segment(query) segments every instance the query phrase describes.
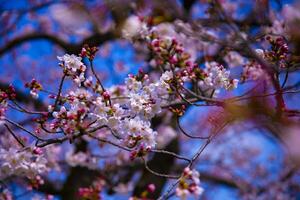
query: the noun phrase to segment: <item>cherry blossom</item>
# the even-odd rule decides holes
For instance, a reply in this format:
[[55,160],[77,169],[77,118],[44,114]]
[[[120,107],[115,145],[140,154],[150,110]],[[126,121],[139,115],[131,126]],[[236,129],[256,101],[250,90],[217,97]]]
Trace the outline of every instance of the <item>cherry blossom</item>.
[[[6,3],[0,16],[1,32],[0,58],[3,66],[0,71],[3,76],[0,82],[0,199],[28,198],[37,199],[72,199],[99,200],[107,197],[137,200],[151,200],[209,198],[213,190],[229,186],[240,199],[270,199],[275,198],[292,199],[299,194],[298,166],[297,131],[300,112],[295,102],[299,93],[299,34],[297,23],[299,19],[298,4],[281,5],[281,1],[235,1],[227,0],[195,1],[125,1],[118,0],[93,2],[31,2],[6,10]],[[27,43],[36,39],[38,49]],[[50,53],[60,55],[55,59]],[[43,51],[47,46],[51,51]]]
[[230,68],[238,66],[241,66],[245,64],[245,58],[241,56],[238,52],[234,51],[229,51],[231,52],[228,52],[224,58],[224,59]]
[[66,161],[69,165],[73,167],[76,166],[86,167],[90,169],[94,169],[96,168],[98,163],[97,164],[97,159],[90,156],[83,152],[81,152],[73,153],[75,152],[71,150],[66,153]]
[[197,197],[201,195],[202,194],[204,190],[203,188],[199,186],[200,182],[199,176],[201,175],[194,169],[192,170],[188,167],[184,169],[183,174],[180,180],[180,182],[177,188],[176,189],[176,195],[181,198],[180,199],[184,200],[187,199],[188,196],[193,195]]
[[32,178],[37,175],[40,174],[44,173],[48,171],[47,162],[46,158],[42,155],[37,154],[33,154],[30,150],[18,151],[17,149],[11,148],[7,150],[4,149],[0,149],[0,160],[2,164],[0,169],[1,171],[1,177],[2,179],[6,178],[10,176],[25,176],[29,178]]
[[124,38],[129,39],[127,40],[131,40],[135,37],[140,35],[139,34],[144,30],[142,29],[146,29],[146,24],[144,24],[140,18],[137,16],[133,15],[129,17],[128,17],[125,22],[123,26],[122,34]]
[[223,66],[215,62],[207,62],[205,63],[204,76],[204,80],[202,80],[199,82],[199,86],[204,88],[207,89],[219,89],[224,88],[228,90],[228,89],[232,89],[237,87],[238,81],[237,79],[231,79],[229,78],[230,72],[226,70]]
[[71,55],[67,54],[63,55],[65,56],[60,56],[56,57],[61,61],[61,66],[63,67],[64,71],[65,74],[69,76],[72,76],[73,79],[75,83],[76,83],[79,85],[85,80],[84,73],[86,69],[86,67],[82,62],[81,60],[82,58],[75,55],[73,54]]

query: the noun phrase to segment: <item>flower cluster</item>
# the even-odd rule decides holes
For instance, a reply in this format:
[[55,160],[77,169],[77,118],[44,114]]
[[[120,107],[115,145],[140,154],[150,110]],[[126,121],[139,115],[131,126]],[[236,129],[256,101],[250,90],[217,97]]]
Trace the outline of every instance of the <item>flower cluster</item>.
[[8,88],[4,90],[0,90],[0,103],[3,105],[5,105],[7,100],[12,100],[16,98],[16,93],[15,88],[11,85],[10,84]]
[[[123,88],[118,94],[112,90],[107,90],[99,95],[96,90],[92,87],[92,92],[86,89],[79,88],[72,92],[61,98],[64,103],[59,110],[52,113],[54,120],[50,126],[52,130],[63,130],[66,134],[70,135],[89,129],[100,127],[109,127],[118,142],[122,142],[131,148],[142,148],[146,149],[155,147],[157,132],[152,129],[150,121],[155,115],[161,112],[161,107],[168,101],[170,88],[169,83],[173,77],[173,73],[169,71],[164,72],[157,82],[152,82],[147,74],[140,71],[137,76],[129,75]],[[112,103],[109,91],[116,96]],[[126,97],[118,100],[119,95]],[[77,156],[75,156],[71,163],[76,160]]]
[[261,65],[254,61],[250,61],[243,67],[243,71],[242,80],[262,80],[266,78],[266,74]]
[[86,200],[98,200],[102,199],[100,194],[103,189],[104,184],[105,186],[105,181],[101,178],[100,178],[93,182],[92,186],[89,187],[79,188],[78,193],[81,198],[81,199]]
[[[6,110],[7,110],[7,99],[9,98],[9,94],[4,91],[0,90],[0,120],[4,119]],[[14,95],[15,97],[15,94]]]
[[40,186],[44,184],[44,179],[41,179],[43,178],[39,175],[36,176],[28,181],[30,181],[30,184],[31,188],[29,189],[34,189],[32,188],[36,189],[40,187]]
[[223,88],[228,89],[226,90],[232,89],[237,87],[238,81],[237,79],[231,79],[229,78],[230,72],[226,70],[223,66],[215,62],[206,62],[205,65],[205,69],[202,71],[204,72],[203,75],[204,75],[203,80],[199,81],[199,86],[205,89],[219,89]]
[[13,196],[11,192],[7,189],[4,189],[4,190],[0,192],[0,199],[7,200],[13,200]]
[[156,189],[155,185],[153,183],[146,186],[148,187],[141,193],[140,197],[135,197],[137,196],[131,197],[130,196],[129,200],[145,200],[152,199],[147,197],[147,196],[155,191]]
[[77,56],[73,54],[72,55],[66,54],[64,56],[60,56],[56,57],[61,61],[60,66],[63,67],[64,71],[64,72],[67,76],[71,76],[73,78],[74,82],[78,84],[79,85],[85,80],[84,73],[86,70],[86,66],[81,62],[82,58]]
[[[175,29],[174,25],[167,23],[161,23],[161,24],[148,28],[146,34],[142,34],[140,37],[148,44],[148,47],[152,53],[153,59],[150,63],[153,67],[158,67],[163,70],[172,70],[170,73],[174,74],[173,86],[180,89],[183,84],[188,81],[195,81],[199,82],[199,87],[204,90],[212,89],[215,90],[223,88],[229,90],[237,87],[238,81],[237,79],[230,79],[229,75],[230,73],[221,65],[215,62],[208,62],[204,65],[207,67],[203,70],[199,68],[198,64],[195,63],[197,49],[190,51],[194,45],[188,44],[187,46],[187,41],[193,41],[193,39],[184,34],[178,34]],[[243,58],[235,52],[228,55],[227,57],[228,61],[234,60],[238,64],[243,64]],[[183,23],[177,22],[179,27],[187,27]],[[186,28],[190,31],[192,31],[190,27]]]
[[[270,49],[268,50],[260,49],[256,49],[256,53],[261,57],[267,61],[280,67],[281,68],[286,68],[287,66],[287,61],[289,48],[284,38],[282,37],[275,37],[267,36],[266,39],[270,45]],[[247,80],[247,79],[252,80],[256,80],[263,79],[268,80],[269,77],[266,74],[262,67],[257,61],[251,60],[245,64],[243,71],[242,79]]]
[[44,173],[48,171],[49,170],[47,166],[47,161],[43,155],[41,154],[37,154],[34,150],[32,151],[26,150],[22,151],[18,151],[18,150],[14,148],[10,148],[9,150],[1,149],[0,150],[0,164],[1,162],[0,171],[0,175],[1,179],[14,175],[15,176],[24,176],[30,178],[34,178],[36,175]]
[[87,115],[89,111],[89,106],[91,103],[92,94],[87,90],[81,89],[77,89],[76,91],[72,91],[67,95],[65,99],[69,104],[70,109],[68,109],[64,106],[61,106],[59,112],[53,112],[53,116],[56,120],[52,123],[51,127],[55,130],[59,127],[63,129],[65,133],[70,134],[75,133],[75,131],[79,129],[84,125],[82,124],[84,119]]
[[143,118],[150,119],[156,114],[158,114],[161,110],[161,106],[164,99],[168,99],[168,91],[170,87],[168,83],[173,77],[173,72],[167,71],[162,74],[159,81],[155,83],[151,83],[149,79],[148,75],[144,74],[145,73],[140,72],[138,76],[129,76],[126,82],[127,93],[129,97],[129,102],[128,100],[130,110],[132,115],[139,115]]
[[38,96],[38,91],[42,90],[42,85],[40,83],[39,84],[37,80],[33,79],[32,80],[32,81],[28,83],[25,84],[25,87],[30,89],[30,94],[33,98],[37,99],[39,95]]
[[161,76],[159,81],[155,83],[151,83],[148,76],[141,72],[136,76],[130,76],[126,81],[126,89],[125,93],[129,98],[127,102],[128,111],[126,112],[132,117],[122,121],[122,125],[119,131],[122,135],[126,135],[126,139],[128,146],[136,146],[138,143],[140,147],[151,148],[155,146],[156,142],[156,138],[157,132],[151,129],[150,119],[154,117],[157,114],[161,112],[161,108],[168,98],[169,96],[168,91],[170,88],[168,82],[173,78],[173,74],[168,71]]
[[[183,63],[184,63],[188,60],[192,62],[196,61],[197,53],[197,47],[193,38],[189,37],[183,33],[179,34],[178,31],[174,25],[170,23],[162,23],[158,25],[153,27],[152,26],[150,33],[150,37],[152,37],[152,43],[158,46],[153,50],[159,51],[161,49],[163,54],[163,49],[166,48],[166,49],[170,48],[170,49],[174,48],[173,51],[175,51],[173,59],[171,58],[174,61],[176,61],[176,57],[178,57],[179,64],[181,59],[183,59]],[[190,29],[186,25],[179,22],[176,23],[181,24],[185,28]],[[158,48],[159,44],[160,43],[162,44],[160,49]]]
[[122,32],[122,36],[126,39],[128,40],[132,40],[137,37],[139,37],[144,34],[143,33],[143,32],[147,32],[147,24],[143,22],[143,19],[138,17],[138,16],[133,15],[129,17],[128,17],[123,26]]
[[123,129],[121,133],[126,136],[127,145],[130,147],[134,147],[138,144],[142,147],[151,148],[155,146],[156,142],[156,138],[157,132],[152,130],[153,129],[149,126],[151,125],[149,121],[142,120],[138,117],[136,117],[132,119],[125,119],[123,122]]
[[5,113],[7,109],[7,107],[1,104],[0,105],[0,126],[1,124],[1,119],[2,121],[5,117]]
[[66,154],[66,161],[69,165],[73,167],[77,166],[86,167],[90,169],[95,169],[97,167],[98,161],[96,158],[89,155],[83,152],[79,152],[75,153],[72,151],[68,151]]
[[166,69],[169,69],[177,67],[182,68],[187,67],[191,65],[193,61],[191,58],[191,54],[190,54],[186,52],[184,47],[183,47],[182,43],[179,42],[177,38],[173,37],[162,37],[156,32],[156,28],[150,32],[148,37],[149,45],[148,45],[150,49],[154,54],[154,61],[152,61],[153,65],[156,66],[160,66]]
[[[140,18],[136,16],[131,16],[126,20],[125,25],[123,29],[123,36],[127,39],[131,41],[135,39],[139,39],[146,42],[150,51],[154,52],[154,59],[150,63],[155,67],[163,65],[164,68],[169,68],[170,70],[170,65],[175,65],[180,67],[184,66],[189,62],[195,61],[197,55],[197,51],[194,39],[184,34],[178,34],[175,24],[167,23],[161,23],[151,27],[151,23],[144,19]],[[188,26],[183,23],[178,21],[177,23],[181,26]]]
[[13,86],[11,85],[9,85],[9,87],[7,89],[3,90],[0,89],[0,126],[1,124],[1,120],[3,120],[5,116],[5,112],[7,111],[7,106],[8,106],[7,102],[8,100],[12,100],[16,98],[16,92]]
[[264,52],[264,58],[268,60],[269,62],[277,64],[278,63],[281,68],[285,68],[286,66],[286,61],[289,49],[287,44],[284,38],[282,37],[273,37],[267,36],[266,39],[270,44],[271,45],[271,49],[267,51]]
[[182,199],[186,199],[188,195],[193,195],[197,197],[201,195],[202,194],[204,190],[203,188],[199,186],[200,184],[200,178],[199,180],[200,173],[193,169],[192,171],[189,167],[185,168],[183,174],[181,178],[178,186],[176,189],[176,195]]
[[224,58],[224,59],[229,67],[232,68],[232,67],[241,66],[245,64],[245,58],[241,56],[238,52],[234,51],[229,51]]
[[87,57],[91,62],[95,57],[96,52],[99,50],[97,47],[90,47],[86,44],[85,44],[82,49],[80,55],[83,59],[83,57]]

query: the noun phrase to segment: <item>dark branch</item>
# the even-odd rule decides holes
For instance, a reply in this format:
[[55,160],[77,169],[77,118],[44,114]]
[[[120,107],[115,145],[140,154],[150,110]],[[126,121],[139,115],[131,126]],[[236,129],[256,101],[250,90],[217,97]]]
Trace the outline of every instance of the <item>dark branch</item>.
[[98,46],[104,43],[105,42],[115,38],[115,35],[111,33],[107,33],[103,34],[96,33],[93,35],[85,39],[81,42],[79,44],[75,44],[69,43],[58,37],[54,35],[47,33],[38,33],[34,32],[21,36],[17,37],[6,43],[6,45],[0,48],[0,56],[1,56],[7,52],[27,42],[33,41],[36,40],[46,40],[61,47],[62,49],[68,53],[72,54],[76,54],[80,53],[81,47],[82,49],[83,44],[88,44],[91,46]]

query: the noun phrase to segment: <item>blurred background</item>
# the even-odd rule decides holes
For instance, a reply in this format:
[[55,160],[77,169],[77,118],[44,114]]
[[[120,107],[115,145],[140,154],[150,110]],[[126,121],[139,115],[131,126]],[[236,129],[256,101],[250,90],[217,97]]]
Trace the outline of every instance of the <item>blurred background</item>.
[[[123,38],[122,33],[126,19],[133,15],[152,17],[154,25],[182,23],[201,24],[201,28],[226,41],[231,33],[223,28],[229,24],[210,14],[209,5],[210,1],[200,0],[69,0],[12,0],[8,1],[0,0],[0,88],[7,88],[10,83],[16,87],[19,102],[27,107],[42,110],[46,108],[49,101],[47,93],[41,93],[37,100],[29,96],[29,89],[24,87],[25,83],[29,82],[34,78],[43,85],[44,90],[52,92],[57,91],[62,70],[58,65],[57,57],[66,53],[79,55],[83,44],[99,47],[94,63],[95,69],[106,87],[122,84],[129,73],[136,74],[140,68],[149,73],[157,71],[151,64],[151,56],[145,44],[139,41],[134,43]],[[274,113],[275,104],[272,95],[261,98],[247,98],[238,106],[229,106],[224,110],[213,107],[202,107],[190,106],[181,120],[182,127],[193,135],[207,135],[209,125],[225,119],[229,113],[236,118],[205,150],[196,164],[205,192],[199,199],[283,199],[300,199],[300,180],[298,166],[300,160],[299,93],[288,93],[283,96],[286,106],[290,112],[286,112],[284,117],[278,118]],[[156,198],[173,182],[164,178],[152,176],[139,162],[127,166],[119,165],[116,160],[122,160],[124,155],[115,149],[104,150],[97,144],[85,141],[74,144],[63,144],[59,154],[61,162],[58,170],[54,169],[45,177],[45,184],[39,188],[28,192],[22,181],[11,182],[8,186],[16,199],[46,198],[44,194],[52,194],[55,199],[77,199],[77,188],[86,186],[94,180],[95,172],[83,166],[70,166],[63,157],[78,145],[83,145],[86,152],[101,153],[97,170],[112,168],[108,177],[112,182],[101,194],[104,199],[128,199],[132,194],[137,195],[144,191],[147,184],[156,183],[157,189],[152,198]],[[291,53],[291,69],[280,71],[279,75],[282,81],[288,72],[289,77],[284,85],[289,89],[299,89],[299,49],[300,33],[299,29],[300,15],[300,2],[289,0],[266,0],[244,1],[219,0],[242,32],[248,35],[253,48],[267,48],[263,41],[258,39],[263,35],[272,34],[283,35],[287,38]],[[158,143],[159,147],[191,158],[203,141],[192,140],[180,134],[178,127],[171,125],[173,118],[166,113],[154,119],[154,127],[162,136]],[[218,98],[226,98],[242,95],[251,90],[251,95],[262,95],[274,92],[268,83],[260,80],[250,81],[242,81],[243,65],[231,68],[231,76],[240,80],[239,88],[230,92],[220,91]],[[229,50],[227,47],[203,40],[201,44],[190,43],[188,47],[194,50],[197,62],[201,65],[208,58],[224,63],[226,67],[230,68],[224,57]],[[153,154],[149,164],[154,169],[170,173],[179,172],[186,163],[167,156]],[[26,127],[32,128],[31,120],[24,115],[8,111],[8,116]],[[67,81],[62,92],[69,92],[73,86]],[[188,36],[199,39],[200,30],[196,30]],[[178,34],[187,32],[177,28]],[[0,135],[6,136],[3,129]],[[241,53],[247,61],[247,55]],[[3,138],[0,144],[5,146]],[[177,199],[174,195],[170,199]]]

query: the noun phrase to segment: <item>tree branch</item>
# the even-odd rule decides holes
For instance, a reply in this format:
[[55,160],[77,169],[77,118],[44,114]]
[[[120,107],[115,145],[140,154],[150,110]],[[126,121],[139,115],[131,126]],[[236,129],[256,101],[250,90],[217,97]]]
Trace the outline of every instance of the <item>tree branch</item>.
[[88,44],[91,46],[98,46],[104,43],[105,42],[115,38],[116,36],[112,33],[110,32],[102,34],[96,33],[86,38],[77,44],[68,43],[68,42],[58,37],[53,34],[47,33],[42,33],[34,32],[32,33],[28,33],[28,34],[17,37],[6,43],[6,45],[0,48],[0,57],[11,50],[12,49],[17,47],[27,42],[33,41],[36,40],[46,40],[55,44],[62,48],[62,49],[68,53],[72,54],[76,54],[80,53],[81,49],[84,44]]

